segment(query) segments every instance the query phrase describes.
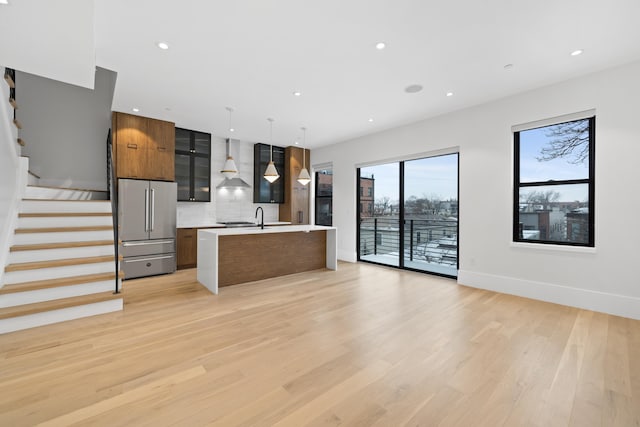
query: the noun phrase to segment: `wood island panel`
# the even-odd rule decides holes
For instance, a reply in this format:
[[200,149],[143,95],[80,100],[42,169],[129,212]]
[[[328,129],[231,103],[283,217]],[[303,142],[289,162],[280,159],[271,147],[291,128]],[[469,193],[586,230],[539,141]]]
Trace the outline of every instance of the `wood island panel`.
[[326,268],[326,231],[314,231],[310,232],[296,232],[238,235],[219,235],[218,268],[218,286],[221,287],[274,277],[307,271]]
[[177,228],[176,250],[177,254],[177,269],[193,268],[197,266],[197,228]]

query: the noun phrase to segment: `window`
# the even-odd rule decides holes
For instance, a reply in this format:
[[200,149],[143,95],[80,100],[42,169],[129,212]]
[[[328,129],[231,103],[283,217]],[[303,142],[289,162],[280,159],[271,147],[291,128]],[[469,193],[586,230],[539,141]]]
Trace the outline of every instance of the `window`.
[[316,172],[316,177],[315,181],[316,185],[315,221],[316,225],[332,226],[332,190],[333,186],[332,179],[332,169],[324,169]]
[[178,201],[210,202],[210,189],[211,175],[210,171],[211,161],[210,157],[211,151],[211,135],[206,133],[177,128],[175,130],[176,145],[175,152],[175,179],[177,183],[177,187]]
[[514,207],[513,240],[517,242],[528,242],[594,247],[594,162],[595,116],[514,131]]
[[367,194],[370,198],[372,195],[372,187],[368,187],[368,192]]

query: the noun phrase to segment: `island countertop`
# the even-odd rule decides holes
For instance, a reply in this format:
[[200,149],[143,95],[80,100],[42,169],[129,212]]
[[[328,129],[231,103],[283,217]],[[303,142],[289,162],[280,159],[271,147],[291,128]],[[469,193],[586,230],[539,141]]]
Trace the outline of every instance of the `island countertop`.
[[[290,274],[324,268],[337,270],[337,227],[309,225],[291,225],[285,226],[234,228],[204,229],[198,230],[198,247],[197,280],[216,295],[220,286],[227,286]],[[300,248],[306,248],[301,253]]]
[[333,227],[316,225],[271,225],[267,222],[264,229],[262,229],[258,226],[246,227],[222,228],[208,229],[199,230],[199,233],[208,233],[220,235],[237,235],[260,234],[296,232],[309,232],[316,231],[337,230]]

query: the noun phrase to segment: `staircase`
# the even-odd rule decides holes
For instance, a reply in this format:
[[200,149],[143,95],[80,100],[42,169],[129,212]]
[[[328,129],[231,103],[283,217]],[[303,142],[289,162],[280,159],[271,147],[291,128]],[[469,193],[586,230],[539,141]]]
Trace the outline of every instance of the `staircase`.
[[4,333],[89,316],[122,310],[123,306],[122,294],[114,292],[120,287],[122,276],[120,272],[116,278],[112,208],[106,192],[28,186],[20,208],[18,222],[0,290],[0,333]]

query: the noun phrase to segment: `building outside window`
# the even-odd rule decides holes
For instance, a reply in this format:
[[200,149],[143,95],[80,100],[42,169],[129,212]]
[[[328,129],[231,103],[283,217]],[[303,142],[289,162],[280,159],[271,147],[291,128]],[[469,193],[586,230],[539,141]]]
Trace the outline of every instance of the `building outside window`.
[[332,226],[332,192],[333,186],[332,177],[332,169],[329,168],[316,171],[316,189],[315,193],[316,197],[315,209],[316,207],[315,218],[315,224],[318,225]]
[[591,116],[572,120],[560,121],[514,131],[514,211],[513,240],[517,242],[527,242],[594,247],[594,166],[595,116]]

